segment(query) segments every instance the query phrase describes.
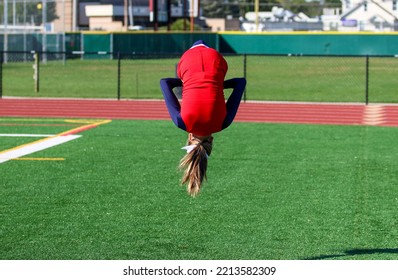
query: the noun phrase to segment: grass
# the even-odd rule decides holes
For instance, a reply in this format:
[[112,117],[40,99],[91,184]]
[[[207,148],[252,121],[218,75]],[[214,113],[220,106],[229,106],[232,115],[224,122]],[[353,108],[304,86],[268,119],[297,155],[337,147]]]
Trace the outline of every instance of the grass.
[[[398,164],[396,160],[398,129],[383,127],[348,126],[289,125],[250,123],[237,123],[215,137],[214,149],[209,162],[208,177],[200,196],[194,199],[188,196],[184,188],[179,186],[180,174],[176,168],[184,152],[179,148],[185,144],[185,133],[176,129],[170,121],[114,121],[82,133],[83,137],[29,156],[42,157],[65,157],[66,161],[11,161],[1,164],[0,199],[0,259],[252,259],[397,259],[398,218],[397,214],[398,198],[396,193]],[[58,133],[67,129],[34,126],[32,133],[47,133],[52,129]],[[22,131],[21,127],[0,126],[0,133]],[[10,144],[0,137],[0,151]]]
[[[249,64],[248,79],[252,84],[251,86],[257,88],[257,92],[249,92],[252,99],[280,100],[285,101],[310,101],[359,102],[365,100],[365,69],[364,58],[344,58],[338,57],[334,58],[326,57],[271,57],[265,60],[254,57],[249,57]],[[262,69],[262,71],[250,70],[253,69]],[[260,95],[266,95],[262,99]]]
[[[162,98],[158,80],[165,77],[174,77],[176,65],[179,58],[139,59],[130,59],[122,59],[120,65],[120,85],[118,89],[118,60],[104,59],[67,60],[65,64],[60,61],[49,61],[40,65],[40,90],[36,94],[33,76],[32,62],[10,62],[3,65],[3,96],[61,97],[118,98],[118,90],[122,99],[142,98],[157,99]],[[246,75],[247,81],[246,100],[300,101],[339,102],[366,102],[366,59],[362,57],[304,57],[260,56],[248,55],[246,61]],[[369,82],[368,93],[370,102],[386,102],[393,103],[398,102],[396,91],[397,86],[395,78],[398,74],[398,60],[391,58],[370,57],[369,62]],[[244,56],[226,56],[229,66],[228,78],[244,76]]]

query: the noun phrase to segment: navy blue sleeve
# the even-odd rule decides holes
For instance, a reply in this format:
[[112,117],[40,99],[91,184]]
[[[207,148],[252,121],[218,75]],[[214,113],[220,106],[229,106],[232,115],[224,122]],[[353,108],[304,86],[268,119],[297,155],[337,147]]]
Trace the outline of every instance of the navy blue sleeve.
[[185,131],[186,131],[186,127],[181,117],[181,107],[177,97],[176,96],[173,91],[173,88],[182,86],[182,82],[180,79],[176,78],[165,78],[160,80],[160,85],[166,104],[168,111],[173,122],[177,127]]
[[235,78],[228,80],[224,81],[224,88],[233,88],[233,91],[228,99],[226,103],[226,108],[227,114],[225,119],[224,120],[222,128],[223,129],[227,128],[233,121],[237,113],[241,100],[243,94],[246,86],[246,79],[244,78]]

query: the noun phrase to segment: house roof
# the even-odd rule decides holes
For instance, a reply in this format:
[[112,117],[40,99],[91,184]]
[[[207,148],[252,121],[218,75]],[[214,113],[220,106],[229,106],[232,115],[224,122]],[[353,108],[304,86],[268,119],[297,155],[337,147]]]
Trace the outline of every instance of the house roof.
[[396,16],[388,10],[386,9],[377,2],[373,0],[364,0],[348,11],[341,15],[340,19],[343,20],[347,19],[350,16],[354,14],[361,8],[366,4],[367,4],[370,2],[376,6],[377,10],[371,9],[373,10],[368,10],[368,13],[373,15],[376,16],[380,17],[382,16],[378,15],[378,12],[382,12],[393,18],[394,20],[398,20],[398,17]]

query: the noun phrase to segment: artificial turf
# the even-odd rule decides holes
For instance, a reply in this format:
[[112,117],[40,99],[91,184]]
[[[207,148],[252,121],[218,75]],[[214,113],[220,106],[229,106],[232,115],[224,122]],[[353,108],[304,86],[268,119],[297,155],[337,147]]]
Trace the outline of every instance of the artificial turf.
[[[168,121],[114,121],[81,133],[84,137],[28,156],[41,158],[64,157],[65,161],[9,161],[0,165],[0,259],[190,259],[288,259],[398,259],[398,219],[397,208],[398,163],[397,128],[360,126],[332,126],[248,123],[234,123],[230,128],[216,135],[212,154],[209,160],[208,179],[198,197],[192,199],[179,184],[181,174],[177,169],[178,162],[185,152],[179,148],[185,144],[185,133],[177,129]],[[0,134],[9,131],[10,127],[0,127]],[[5,149],[0,137],[0,151]],[[40,133],[40,128],[35,126],[35,133]]]

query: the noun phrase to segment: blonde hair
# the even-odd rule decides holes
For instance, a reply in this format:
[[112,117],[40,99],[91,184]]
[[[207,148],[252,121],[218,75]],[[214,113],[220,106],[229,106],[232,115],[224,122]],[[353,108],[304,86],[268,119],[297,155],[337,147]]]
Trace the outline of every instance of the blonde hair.
[[181,182],[182,186],[187,182],[187,192],[194,198],[199,192],[204,179],[207,179],[206,173],[207,169],[208,160],[208,156],[210,156],[212,149],[212,143],[213,137],[208,137],[207,139],[201,140],[197,138],[193,138],[187,141],[189,145],[196,145],[194,149],[185,155],[180,161],[179,169],[184,170]]

